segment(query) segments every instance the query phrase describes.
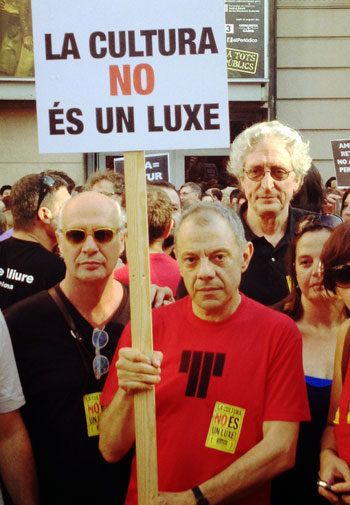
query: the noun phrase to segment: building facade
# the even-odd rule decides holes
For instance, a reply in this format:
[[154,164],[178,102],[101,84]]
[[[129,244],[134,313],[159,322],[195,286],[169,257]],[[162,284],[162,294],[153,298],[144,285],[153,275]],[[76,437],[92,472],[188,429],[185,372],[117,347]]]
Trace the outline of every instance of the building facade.
[[[330,140],[350,138],[349,112],[350,106],[350,88],[348,84],[350,77],[350,0],[225,0],[228,67],[228,89],[231,141],[243,129],[254,122],[276,118],[299,130],[304,138],[310,141],[312,157],[324,180],[335,174]],[[36,116],[34,65],[31,49],[30,33],[31,23],[28,12],[31,0],[8,0],[0,8],[0,184],[12,184],[23,175],[48,169],[64,170],[80,185],[93,170],[108,168],[114,169],[114,158],[121,157],[124,153],[39,154],[38,147]],[[172,151],[168,152],[170,180],[178,187],[196,172],[208,179],[218,179],[225,171],[225,164],[229,153],[228,149]],[[223,2],[218,1],[218,9]]]
[[277,18],[276,25],[276,118],[299,130],[304,138],[310,141],[311,155],[324,180],[335,175],[331,144],[331,140],[350,139],[350,29],[350,0],[277,0],[276,11]]

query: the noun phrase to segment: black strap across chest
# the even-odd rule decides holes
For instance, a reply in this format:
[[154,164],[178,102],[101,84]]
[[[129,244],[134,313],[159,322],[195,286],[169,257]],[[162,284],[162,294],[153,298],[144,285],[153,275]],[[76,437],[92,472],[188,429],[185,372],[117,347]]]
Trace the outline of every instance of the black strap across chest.
[[73,319],[61,297],[56,286],[54,286],[48,290],[49,295],[50,295],[60,310],[70,329],[70,333],[76,342],[78,347],[78,349],[87,372],[89,374],[93,373],[92,366],[93,357],[90,352],[85,345],[83,338],[80,333]]

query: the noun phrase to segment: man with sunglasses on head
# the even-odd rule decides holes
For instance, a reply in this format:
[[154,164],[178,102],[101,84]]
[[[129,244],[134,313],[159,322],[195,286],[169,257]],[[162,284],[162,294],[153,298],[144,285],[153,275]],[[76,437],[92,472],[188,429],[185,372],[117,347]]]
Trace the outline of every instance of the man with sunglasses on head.
[[37,467],[41,505],[108,505],[123,504],[129,478],[129,456],[119,464],[112,465],[104,461],[98,449],[98,422],[100,410],[99,397],[120,335],[130,316],[128,287],[113,279],[114,267],[123,248],[122,233],[124,223],[118,203],[110,197],[94,191],[87,191],[73,197],[65,203],[59,216],[57,235],[59,248],[66,266],[65,278],[50,290],[41,292],[10,307],[5,314],[11,337],[26,403],[21,412],[31,440]]
[[0,308],[5,309],[16,302],[54,285],[64,277],[65,267],[63,262],[58,255],[52,252],[57,242],[55,234],[57,217],[61,207],[66,200],[70,198],[65,181],[60,177],[53,174],[42,173],[27,175],[16,182],[12,189],[11,197],[14,228],[13,237],[0,243]]
[[285,255],[296,224],[299,219],[310,212],[290,207],[290,202],[302,184],[303,178],[311,167],[311,160],[307,143],[303,142],[298,132],[276,121],[256,123],[237,136],[232,144],[228,170],[237,177],[247,200],[240,208],[240,215],[245,231],[246,238],[254,244],[254,253],[247,271],[243,274],[240,290],[248,296],[266,305],[273,305],[285,297],[289,293],[286,278]]

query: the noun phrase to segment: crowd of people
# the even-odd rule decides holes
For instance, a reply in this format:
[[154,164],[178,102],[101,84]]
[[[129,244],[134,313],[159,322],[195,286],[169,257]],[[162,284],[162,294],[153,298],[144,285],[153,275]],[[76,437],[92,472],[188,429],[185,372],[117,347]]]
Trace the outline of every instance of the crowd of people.
[[154,351],[150,356],[131,345],[128,244],[123,175],[107,170],[93,173],[83,186],[77,186],[66,172],[52,171],[26,175],[12,185],[0,188],[4,213],[9,212],[0,239],[0,474],[5,505],[138,504],[133,396],[155,388],[156,405],[159,505],[212,505],[230,503],[245,505],[321,505],[325,503],[350,503],[350,342],[350,189],[339,189],[323,181],[310,156],[309,147],[297,131],[276,121],[253,124],[234,139],[227,168],[237,185],[220,188],[217,182],[188,181],[178,189],[168,181],[147,184],[147,202]]

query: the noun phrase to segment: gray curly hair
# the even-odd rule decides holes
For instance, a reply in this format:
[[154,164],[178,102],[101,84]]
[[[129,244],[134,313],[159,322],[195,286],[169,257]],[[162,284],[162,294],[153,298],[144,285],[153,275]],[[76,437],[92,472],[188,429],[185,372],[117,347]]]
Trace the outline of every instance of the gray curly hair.
[[306,175],[311,166],[312,159],[309,154],[309,143],[303,141],[301,137],[297,131],[277,121],[264,122],[257,123],[249,127],[237,136],[231,145],[230,160],[228,166],[228,171],[232,173],[239,178],[243,175],[244,166],[247,155],[254,150],[254,146],[267,137],[276,137],[286,144],[285,145],[291,149],[291,159],[294,170],[297,177]]

